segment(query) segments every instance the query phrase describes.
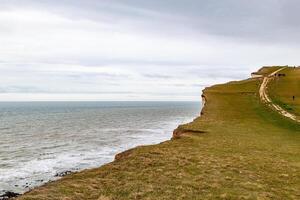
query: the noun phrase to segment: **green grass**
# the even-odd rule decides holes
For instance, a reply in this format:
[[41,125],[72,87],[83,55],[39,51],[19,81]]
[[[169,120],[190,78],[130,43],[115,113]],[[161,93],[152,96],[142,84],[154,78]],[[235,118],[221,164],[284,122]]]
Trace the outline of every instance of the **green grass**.
[[[300,116],[300,68],[295,68],[289,67],[280,72],[286,74],[286,76],[284,77],[278,77],[273,80],[270,84],[268,91],[274,103],[278,104],[279,105],[286,110],[298,116]],[[295,96],[295,99],[293,100],[292,96]]]
[[97,200],[120,199],[235,199],[300,199],[300,126],[292,121],[281,116],[261,103],[259,99],[258,90],[261,79],[249,79],[247,80],[218,85],[205,89],[204,94],[208,100],[203,111],[204,115],[190,123],[179,127],[181,131],[186,133],[179,138],[156,145],[139,147],[122,154],[118,160],[96,169],[87,170],[67,176],[55,182],[49,183],[30,192],[19,198],[23,200],[48,199],[80,200],[84,199]]
[[278,69],[280,69],[282,67],[287,67],[285,66],[266,66],[268,67],[263,67],[256,72],[256,74],[264,75],[265,76],[277,70]]

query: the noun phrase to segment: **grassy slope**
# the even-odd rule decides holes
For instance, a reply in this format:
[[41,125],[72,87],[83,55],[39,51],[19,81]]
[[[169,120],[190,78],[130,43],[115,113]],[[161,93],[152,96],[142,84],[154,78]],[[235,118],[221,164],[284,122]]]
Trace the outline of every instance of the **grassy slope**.
[[277,71],[276,70],[281,68],[282,67],[286,67],[284,66],[271,66],[273,67],[267,66],[269,67],[263,67],[260,69],[259,70],[259,71],[255,73],[257,74],[263,75],[265,76],[273,72],[273,71]]
[[[213,86],[204,90],[207,101],[202,117],[189,124],[180,126],[179,130],[190,130],[190,132],[178,139],[171,140],[158,145],[139,147],[124,153],[120,159],[97,169],[88,170],[65,177],[58,181],[47,184],[28,193],[18,199],[89,199],[93,200],[118,199],[272,199],[300,199],[300,126],[284,118],[260,104],[258,94],[259,82],[257,78],[248,80]],[[195,133],[198,131],[205,131],[205,133]]]
[[[286,74],[286,76],[284,77],[278,77],[273,80],[270,85],[269,89],[269,93],[274,102],[278,104],[290,112],[295,114],[300,117],[300,68],[288,68],[280,72]],[[296,97],[294,101],[292,97],[292,96]]]

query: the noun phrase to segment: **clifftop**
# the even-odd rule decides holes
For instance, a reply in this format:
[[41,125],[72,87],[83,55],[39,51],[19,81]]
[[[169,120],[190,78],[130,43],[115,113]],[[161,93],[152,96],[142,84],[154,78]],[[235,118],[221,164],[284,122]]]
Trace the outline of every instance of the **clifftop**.
[[[97,199],[101,200],[112,199],[300,199],[300,127],[298,123],[283,116],[266,103],[262,101],[259,92],[263,78],[251,78],[244,80],[217,85],[204,89],[203,94],[206,100],[205,106],[202,111],[202,116],[187,124],[179,126],[177,138],[157,145],[138,147],[120,155],[117,160],[99,168],[69,175],[55,182],[49,183],[30,192],[17,199],[37,199]],[[288,68],[283,71],[287,76],[269,81],[268,94],[275,103],[281,102],[292,107],[294,113],[298,113],[298,103],[288,98],[292,94],[296,94],[296,99],[300,91],[296,84],[291,87],[291,83],[299,82],[298,69]],[[281,67],[265,67],[257,72],[265,77]]]

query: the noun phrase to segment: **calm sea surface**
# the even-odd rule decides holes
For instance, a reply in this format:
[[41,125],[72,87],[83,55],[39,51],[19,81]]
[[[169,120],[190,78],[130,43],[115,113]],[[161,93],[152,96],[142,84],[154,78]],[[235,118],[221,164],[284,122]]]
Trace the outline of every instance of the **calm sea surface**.
[[29,102],[26,103],[0,103],[0,195],[5,191],[12,191],[21,193],[31,188],[42,184],[51,180],[55,180],[55,174],[67,171],[76,171],[88,168],[96,167],[113,160],[115,154],[138,145],[153,144],[170,139],[172,135],[172,131],[180,124],[188,122],[197,117],[200,111],[200,102]]

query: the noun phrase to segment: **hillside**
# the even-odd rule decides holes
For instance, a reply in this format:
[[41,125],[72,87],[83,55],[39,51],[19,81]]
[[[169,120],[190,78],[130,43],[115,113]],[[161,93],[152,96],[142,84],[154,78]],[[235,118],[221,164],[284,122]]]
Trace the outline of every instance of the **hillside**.
[[[75,200],[86,199],[94,200],[123,199],[300,199],[300,128],[299,124],[290,119],[283,116],[260,100],[259,89],[263,78],[253,78],[245,80],[232,82],[207,88],[202,92],[206,101],[201,117],[188,124],[179,126],[174,132],[176,137],[171,140],[157,145],[138,147],[118,155],[115,161],[96,169],[88,170],[66,176],[60,180],[46,184],[18,198],[22,200],[53,199]],[[267,90],[271,99],[288,109],[295,114],[299,114],[300,91],[299,86],[300,77],[298,75],[300,70],[292,68],[286,68],[281,71],[287,74],[279,80],[271,80]],[[266,77],[280,67],[269,67],[257,71]],[[295,94],[296,100],[292,102],[290,97]]]
[[277,76],[270,84],[269,91],[268,91],[273,101],[280,105],[287,110],[292,113],[298,116],[300,116],[300,68],[296,68],[290,67],[292,68],[287,68],[279,72],[285,76]]

